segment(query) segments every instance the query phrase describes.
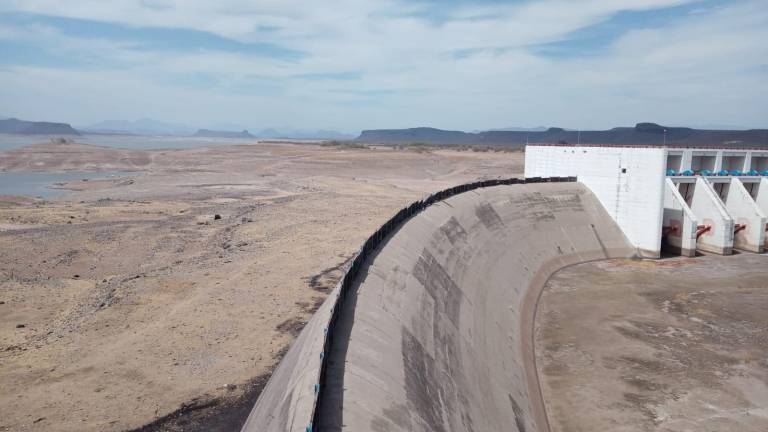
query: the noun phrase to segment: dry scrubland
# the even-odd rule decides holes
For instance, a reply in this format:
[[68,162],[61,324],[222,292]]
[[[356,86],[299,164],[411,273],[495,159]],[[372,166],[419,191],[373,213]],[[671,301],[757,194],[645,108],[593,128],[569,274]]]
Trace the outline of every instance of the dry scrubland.
[[249,410],[254,397],[287,346],[339,277],[340,269],[366,237],[399,208],[429,192],[477,179],[521,175],[523,158],[521,153],[454,151],[442,149],[359,148],[271,143],[180,150],[130,151],[67,143],[46,143],[0,154],[0,170],[137,170],[139,177],[72,182],[63,186],[77,191],[54,202],[15,197],[0,198],[0,431],[118,431],[137,428],[181,408],[186,414],[182,419],[153,425],[153,430],[236,429],[236,425],[215,423],[217,411],[238,419]]

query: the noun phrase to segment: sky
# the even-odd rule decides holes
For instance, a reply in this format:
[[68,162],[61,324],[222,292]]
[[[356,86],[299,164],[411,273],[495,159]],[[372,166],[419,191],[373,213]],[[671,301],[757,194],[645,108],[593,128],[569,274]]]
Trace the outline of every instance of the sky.
[[0,5],[0,115],[33,120],[64,121],[83,127],[103,120],[148,118],[203,127],[222,123],[254,129],[284,126],[352,132],[364,129],[427,126],[457,130],[549,126],[595,130],[650,121],[668,125],[754,127],[768,127],[768,1],[764,0],[543,0],[539,1],[461,0],[111,0],[1,0]]

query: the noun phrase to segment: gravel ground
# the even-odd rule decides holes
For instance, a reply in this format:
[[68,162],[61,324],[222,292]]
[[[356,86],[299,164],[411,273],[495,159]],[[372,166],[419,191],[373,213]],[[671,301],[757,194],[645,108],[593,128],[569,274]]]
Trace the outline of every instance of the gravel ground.
[[541,299],[537,319],[536,353],[542,388],[553,431],[720,431],[763,432],[768,430],[768,256],[743,253],[727,257],[712,255],[651,261],[615,260],[577,265],[559,272],[549,282]]

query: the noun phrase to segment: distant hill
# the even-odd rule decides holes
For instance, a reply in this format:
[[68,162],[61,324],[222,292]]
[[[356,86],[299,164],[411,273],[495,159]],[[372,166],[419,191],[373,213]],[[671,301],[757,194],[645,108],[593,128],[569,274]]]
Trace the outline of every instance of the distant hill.
[[[515,131],[536,132],[541,132],[545,131],[549,128],[547,127],[541,126],[532,128],[520,127],[510,126],[512,127],[498,128],[491,129],[488,131]],[[481,131],[476,131],[479,132],[483,132]]]
[[439,144],[484,144],[522,146],[527,143],[566,143],[630,145],[663,145],[666,139],[667,145],[683,146],[768,147],[768,129],[736,130],[709,130],[680,127],[667,127],[652,123],[639,123],[634,127],[619,127],[608,130],[596,131],[577,131],[551,127],[544,131],[510,131],[496,130],[473,133],[426,128],[370,130],[363,131],[356,140],[371,143],[406,143],[419,142]]
[[253,135],[246,130],[240,132],[228,131],[217,131],[205,129],[199,129],[193,136],[197,137],[220,138],[257,138]]
[[449,131],[426,127],[417,127],[419,128],[398,129],[364,130],[356,140],[360,141],[382,143],[417,142],[459,144],[477,141],[479,136],[485,132],[477,133],[470,133],[459,131]]
[[81,128],[83,131],[93,133],[116,134],[151,135],[180,135],[184,136],[192,134],[195,130],[195,128],[181,124],[164,122],[146,118],[133,121],[121,120],[107,120],[85,127]]
[[80,135],[80,133],[67,123],[42,122],[26,121],[13,118],[10,119],[0,120],[0,133],[18,134],[25,135]]

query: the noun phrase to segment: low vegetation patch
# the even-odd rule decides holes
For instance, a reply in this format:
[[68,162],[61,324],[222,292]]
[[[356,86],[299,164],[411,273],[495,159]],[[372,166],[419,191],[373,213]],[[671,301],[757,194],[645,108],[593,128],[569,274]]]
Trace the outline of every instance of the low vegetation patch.
[[346,141],[333,140],[329,141],[325,141],[320,143],[321,146],[328,147],[334,147],[342,149],[370,149],[367,145],[362,143],[351,141]]

